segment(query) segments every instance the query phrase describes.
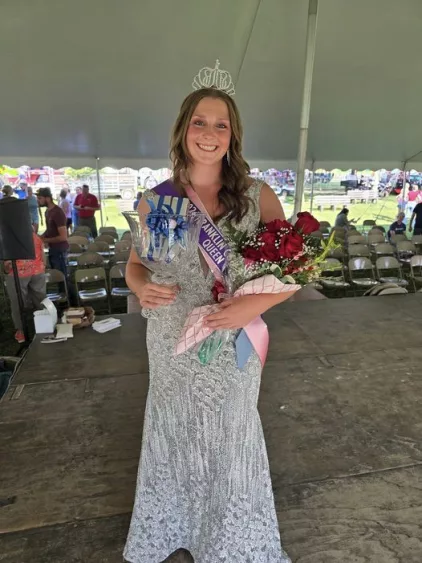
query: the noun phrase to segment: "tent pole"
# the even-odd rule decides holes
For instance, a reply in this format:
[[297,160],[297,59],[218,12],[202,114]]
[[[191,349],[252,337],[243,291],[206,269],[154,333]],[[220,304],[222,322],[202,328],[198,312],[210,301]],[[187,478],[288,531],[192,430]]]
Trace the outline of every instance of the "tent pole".
[[312,163],[311,178],[311,193],[310,210],[311,215],[313,211],[314,192],[314,174],[315,166],[315,162],[313,159]]
[[304,79],[299,140],[297,162],[296,187],[295,193],[294,215],[301,210],[303,201],[304,189],[304,180],[308,140],[309,120],[311,101],[313,74],[316,46],[318,6],[318,0],[309,0],[307,33],[306,52]]
[[98,156],[96,159],[96,168],[97,184],[99,200],[100,210],[101,223],[101,227],[105,226],[104,225],[103,221],[102,200],[101,192],[100,171],[100,159]]
[[404,161],[403,166],[403,182],[401,195],[404,200],[408,194],[407,195],[406,184],[406,174],[407,162],[409,161]]

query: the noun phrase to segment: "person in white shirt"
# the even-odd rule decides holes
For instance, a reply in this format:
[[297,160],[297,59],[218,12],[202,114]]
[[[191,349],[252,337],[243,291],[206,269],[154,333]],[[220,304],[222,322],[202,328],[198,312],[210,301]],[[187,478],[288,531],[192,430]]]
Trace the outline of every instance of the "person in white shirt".
[[66,218],[66,225],[68,233],[69,234],[71,233],[72,227],[72,206],[70,202],[69,202],[67,198],[68,192],[64,189],[62,189],[60,193],[60,200],[58,204],[65,214]]

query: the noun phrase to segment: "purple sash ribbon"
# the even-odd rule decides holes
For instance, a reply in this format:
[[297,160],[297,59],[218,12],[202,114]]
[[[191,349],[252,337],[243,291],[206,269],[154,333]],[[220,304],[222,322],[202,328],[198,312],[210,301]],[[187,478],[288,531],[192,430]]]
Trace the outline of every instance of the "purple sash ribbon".
[[[212,268],[214,275],[218,269],[220,276],[225,271],[227,264],[229,248],[221,232],[209,216],[196,193],[192,191],[190,198],[189,213],[203,213],[205,217],[199,236],[199,245],[210,266],[215,266]],[[160,196],[164,196],[181,197],[176,188],[171,180],[167,180],[156,187],[153,191]],[[196,201],[191,201],[194,194]]]

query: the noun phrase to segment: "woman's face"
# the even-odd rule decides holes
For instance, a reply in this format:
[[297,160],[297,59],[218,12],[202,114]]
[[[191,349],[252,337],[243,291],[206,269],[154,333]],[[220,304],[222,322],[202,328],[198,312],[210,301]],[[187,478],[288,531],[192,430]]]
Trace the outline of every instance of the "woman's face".
[[189,124],[186,138],[186,142],[189,153],[194,163],[211,165],[221,161],[229,149],[231,136],[231,129],[229,113],[226,103],[222,99],[204,98],[199,103],[195,109]]

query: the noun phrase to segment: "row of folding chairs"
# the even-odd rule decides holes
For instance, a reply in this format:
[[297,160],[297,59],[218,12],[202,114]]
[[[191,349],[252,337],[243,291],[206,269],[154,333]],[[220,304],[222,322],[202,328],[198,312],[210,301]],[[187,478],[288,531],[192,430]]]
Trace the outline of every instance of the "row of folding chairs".
[[[109,238],[103,240],[110,241],[110,244],[115,244],[113,243],[119,240],[131,240],[131,233],[129,230],[124,232],[120,239],[117,229],[114,227],[101,227],[99,230],[99,235],[100,237],[104,236]],[[86,226],[77,226],[72,233],[71,236],[76,236],[85,237],[89,240],[93,239],[92,238],[92,234],[90,228]]]
[[[110,312],[115,301],[119,301],[119,305],[122,305],[122,299],[126,299],[131,293],[125,282],[126,264],[116,264],[109,270],[108,275],[103,267],[92,268],[77,270],[75,273],[75,283],[77,299],[79,305],[92,304],[99,301],[104,302]],[[61,271],[52,269],[46,271],[47,295],[56,305],[65,306],[69,306],[70,302],[67,280]]]
[[377,259],[374,265],[368,257],[356,257],[349,259],[347,267],[338,260],[334,258],[328,258],[324,263],[321,277],[318,281],[325,289],[346,290],[352,286],[353,290],[360,289],[367,290],[380,283],[394,283],[401,287],[407,287],[411,282],[415,292],[418,287],[422,287],[422,255],[415,255],[409,258],[409,273],[406,278],[403,272],[402,263],[394,256],[382,256]]
[[343,247],[337,248],[329,253],[330,258],[335,258],[344,263],[350,258],[357,258],[359,257],[372,259],[373,262],[382,256],[395,256],[403,265],[407,265],[410,261],[410,258],[414,255],[422,253],[422,247],[413,243],[412,241],[401,241],[394,245],[388,242],[384,242],[376,245],[358,244],[354,244],[347,247]]
[[124,238],[119,241],[117,240],[109,234],[102,234],[97,237],[93,239],[86,233],[82,234],[77,232],[71,234],[68,239],[68,242],[78,244],[82,246],[87,246],[91,242],[106,242],[112,250],[115,246],[121,244],[131,244],[132,241],[130,233]]
[[132,245],[131,241],[125,240],[117,242],[111,249],[110,244],[106,241],[97,239],[93,242],[86,241],[80,240],[79,237],[70,237],[68,240],[70,248],[68,253],[76,255],[81,254],[86,251],[98,252],[105,255],[109,255],[116,252],[120,252],[130,250]]
[[[371,220],[370,219],[362,221],[364,222],[359,227],[363,230],[369,230],[372,228],[377,226],[375,220]],[[330,222],[324,220],[319,222],[320,224],[320,228],[326,229],[325,228],[331,229],[332,227]],[[352,228],[356,229],[357,228],[353,223]]]
[[113,262],[128,261],[129,256],[132,245],[130,241],[118,241],[112,250],[107,242],[101,241],[92,242],[85,245],[80,244],[71,238],[69,241],[69,247],[68,260],[70,267],[77,267],[77,259],[82,255],[88,253],[95,253],[103,257],[103,261],[107,264],[109,261]]
[[97,252],[93,249],[91,249],[76,255],[70,255],[68,261],[68,265],[71,271],[75,269],[101,267],[106,268],[110,268],[121,263],[125,264],[128,262],[130,254],[130,249],[117,252],[109,256],[106,254]]
[[361,244],[352,244],[347,247],[347,254],[349,258],[358,257],[364,257],[376,259],[383,256],[396,256],[402,264],[409,264],[411,256],[418,254],[422,249],[422,242],[418,245],[411,241],[407,240],[403,240],[395,243],[395,244],[383,242],[375,245]]

